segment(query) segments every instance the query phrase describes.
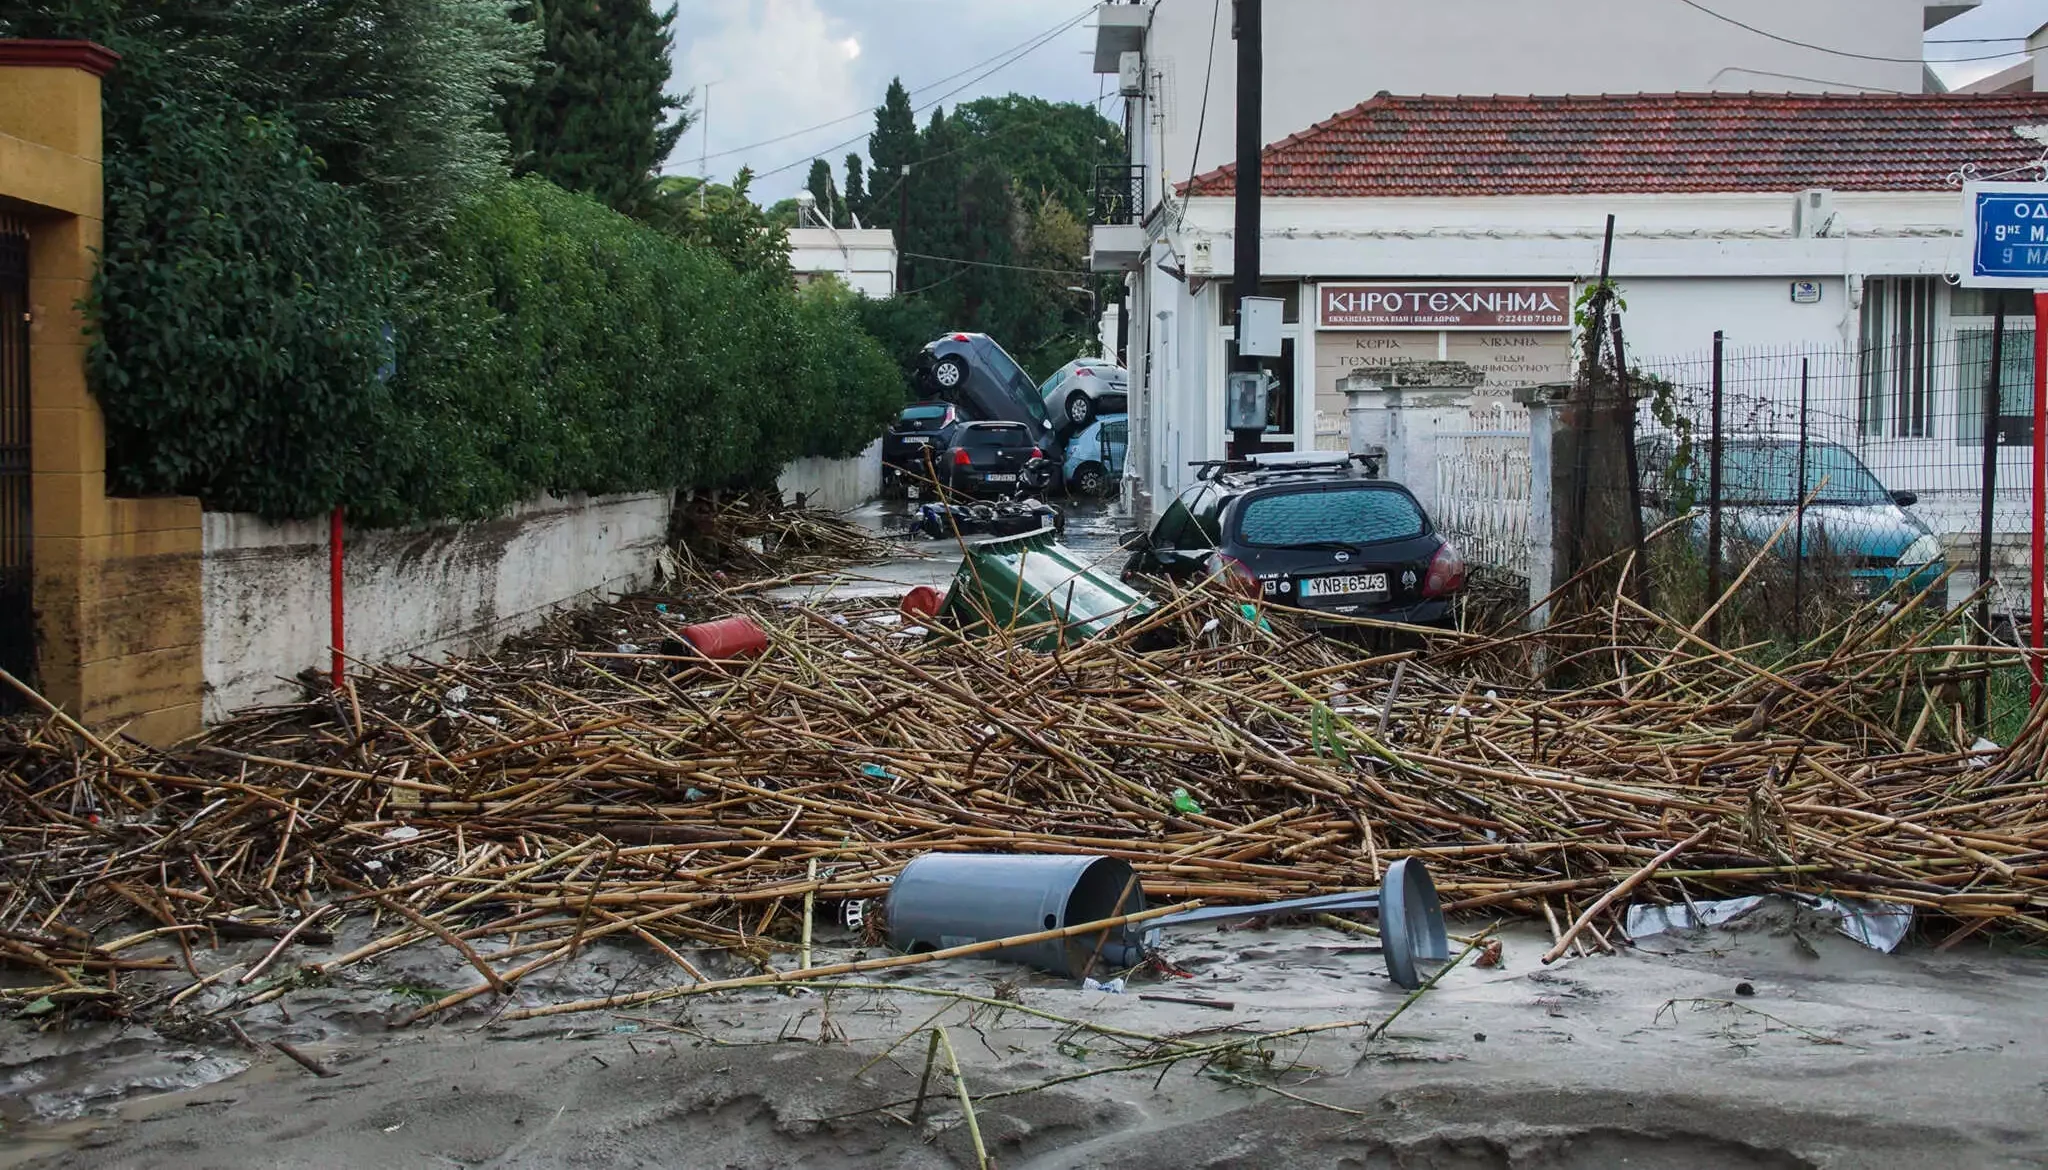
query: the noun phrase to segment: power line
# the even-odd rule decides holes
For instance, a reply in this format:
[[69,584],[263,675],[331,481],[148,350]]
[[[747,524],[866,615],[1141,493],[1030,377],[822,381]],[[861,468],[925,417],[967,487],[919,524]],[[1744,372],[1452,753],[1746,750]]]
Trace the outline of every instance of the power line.
[[[931,100],[912,109],[913,115],[924,112],[1006,68],[1048,44],[1060,34],[1077,25],[1093,12],[1092,8],[1057,27],[976,76]],[[867,132],[861,132],[847,139],[807,155],[782,166],[756,173],[757,178],[771,176],[807,163],[812,159],[861,142],[869,136]]]
[[905,252],[901,254],[910,258],[974,267],[1048,274],[1075,277],[1090,277],[1095,274],[1086,271],[1015,265],[983,261],[979,261],[909,252]]
[[1835,56],[1876,62],[1926,65],[1931,64],[1947,64],[2006,59],[2016,55],[2011,51],[1983,56],[1950,58],[1929,62],[1924,56],[1908,58],[1866,54],[1832,48],[1775,34],[1719,12],[1695,0],[1679,0],[1679,2],[1708,16],[1773,41]]
[[[746,145],[700,156],[700,160],[725,157],[771,145],[836,125],[853,119],[871,115],[874,111],[873,106],[798,130]],[[998,59],[1042,37],[1062,32],[1093,12],[1092,8],[1063,22],[1048,32],[1043,32],[956,72],[908,90],[912,94],[919,93],[955,79]]]
[[1204,84],[1197,130],[1191,151],[1191,160],[1187,179],[1193,179],[1199,159],[1199,151],[1205,128],[1206,114],[1209,98],[1220,13],[1221,0],[1215,0],[1212,10],[1211,34],[1205,68]]

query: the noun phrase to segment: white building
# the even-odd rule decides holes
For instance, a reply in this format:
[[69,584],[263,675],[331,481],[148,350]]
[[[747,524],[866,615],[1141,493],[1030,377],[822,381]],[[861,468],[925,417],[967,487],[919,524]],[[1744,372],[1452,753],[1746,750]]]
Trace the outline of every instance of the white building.
[[[1633,95],[1549,98],[1376,98],[1269,147],[1264,154],[1262,292],[1286,300],[1286,345],[1269,444],[1299,449],[1344,446],[1340,377],[1362,361],[1440,357],[1465,360],[1488,371],[1480,393],[1504,406],[1497,425],[1513,426],[1512,388],[1570,377],[1575,297],[1598,274],[1606,216],[1617,217],[1611,268],[1625,297],[1629,357],[1697,388],[1715,331],[1726,333],[1731,397],[1751,413],[1730,425],[1769,426],[1785,417],[1759,418],[1755,398],[1796,399],[1800,357],[1810,358],[1813,400],[1828,437],[1852,443],[1889,486],[1922,493],[1922,514],[1950,534],[1973,530],[1983,447],[1978,388],[1988,367],[1989,296],[1945,281],[1962,263],[1960,172],[2041,178],[2042,145],[2015,135],[2013,127],[2048,122],[2048,93],[1991,95]],[[1189,462],[1224,455],[1223,376],[1229,362],[1234,170],[1225,167],[1198,177],[1144,224],[1131,283],[1132,471],[1153,503],[1190,482]],[[1999,459],[2001,484],[2024,490],[2031,388],[2023,385],[2031,321],[2011,321],[2002,416],[2013,418]]]
[[791,264],[800,285],[825,274],[833,276],[854,290],[877,300],[895,295],[898,254],[893,232],[886,229],[842,229],[825,226],[792,228],[788,232]]
[[[1980,3],[1969,0],[1460,0],[1431,3],[1370,3],[1363,0],[1275,0],[1264,5],[1263,141],[1270,143],[1377,93],[1478,94],[1764,91],[1917,92],[1940,89],[1922,65],[1922,34]],[[1231,1],[1146,0],[1098,6],[1094,70],[1117,77],[1128,101],[1126,126],[1134,163],[1146,168],[1147,208],[1174,185],[1234,158],[1236,72]]]

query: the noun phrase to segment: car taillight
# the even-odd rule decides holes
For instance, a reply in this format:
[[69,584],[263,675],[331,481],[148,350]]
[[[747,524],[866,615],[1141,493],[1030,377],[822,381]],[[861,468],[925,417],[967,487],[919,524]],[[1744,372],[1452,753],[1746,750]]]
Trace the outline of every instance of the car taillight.
[[1257,600],[1263,597],[1263,586],[1254,573],[1243,562],[1220,552],[1211,554],[1206,565],[1211,576],[1218,579],[1224,589]]
[[1032,460],[1043,459],[1044,455],[1042,449],[1038,447],[1034,447],[1029,455]]
[[962,333],[957,333],[951,336],[953,341],[960,342],[965,342],[970,340],[969,335]]
[[966,449],[955,449],[953,457],[953,463],[957,466],[971,466],[972,460],[970,455]]
[[1095,376],[1092,370],[1083,366],[1075,371],[1077,377],[1091,377]]
[[1466,581],[1466,566],[1460,554],[1452,544],[1444,543],[1432,558],[1422,588],[1423,596],[1432,598],[1445,596],[1462,589]]

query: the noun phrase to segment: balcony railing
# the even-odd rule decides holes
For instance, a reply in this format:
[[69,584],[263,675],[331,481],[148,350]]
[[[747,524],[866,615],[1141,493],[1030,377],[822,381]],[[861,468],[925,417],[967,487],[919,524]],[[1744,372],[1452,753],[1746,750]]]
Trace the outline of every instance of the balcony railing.
[[1098,225],[1127,225],[1141,222],[1144,210],[1145,168],[1140,165],[1102,165],[1095,168],[1091,223]]

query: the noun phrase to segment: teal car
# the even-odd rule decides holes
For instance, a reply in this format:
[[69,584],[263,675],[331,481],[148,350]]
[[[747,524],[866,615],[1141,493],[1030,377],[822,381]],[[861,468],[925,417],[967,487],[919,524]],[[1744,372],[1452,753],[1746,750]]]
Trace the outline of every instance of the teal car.
[[[1792,517],[1800,499],[1811,496],[1804,518],[1804,543],[1789,526],[1778,547],[1789,550],[1796,545],[1809,561],[1824,558],[1845,564],[1854,591],[1860,596],[1878,596],[1896,588],[1909,595],[1933,585],[1947,569],[1942,540],[1910,509],[1919,501],[1912,491],[1889,491],[1853,452],[1838,443],[1808,439],[1805,446],[1805,477],[1800,480],[1800,440],[1797,435],[1741,434],[1722,438],[1722,531],[1745,544],[1760,545]],[[1698,513],[1690,523],[1696,541],[1704,546],[1707,536],[1708,455],[1705,441],[1696,437],[1690,460],[1674,474],[1674,442],[1669,435],[1652,435],[1637,441],[1646,519],[1654,525],[1670,519],[1687,500]]]
[[1127,414],[1102,415],[1068,439],[1063,466],[1064,482],[1072,495],[1105,496],[1113,493],[1123,474],[1128,438]]

